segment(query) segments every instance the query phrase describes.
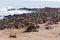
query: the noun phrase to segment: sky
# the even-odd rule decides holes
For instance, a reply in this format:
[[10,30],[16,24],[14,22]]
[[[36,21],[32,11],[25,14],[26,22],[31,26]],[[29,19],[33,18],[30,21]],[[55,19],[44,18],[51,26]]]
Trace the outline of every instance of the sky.
[[35,8],[44,7],[60,7],[60,0],[0,0],[0,7],[5,7],[9,6],[18,7],[26,7],[30,8],[31,7]]

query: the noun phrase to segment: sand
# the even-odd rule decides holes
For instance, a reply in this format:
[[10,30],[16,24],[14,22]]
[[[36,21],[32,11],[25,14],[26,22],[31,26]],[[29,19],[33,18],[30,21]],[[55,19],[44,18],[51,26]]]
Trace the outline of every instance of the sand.
[[[19,30],[21,29],[10,29],[0,30],[0,40],[60,40],[60,21],[59,24],[49,25],[53,27],[54,28],[50,30],[46,30],[45,28],[45,24],[40,24],[40,28],[39,29],[38,28],[39,32],[35,32],[23,33],[23,29]],[[10,33],[15,34],[16,32],[16,38],[9,38],[10,34]]]

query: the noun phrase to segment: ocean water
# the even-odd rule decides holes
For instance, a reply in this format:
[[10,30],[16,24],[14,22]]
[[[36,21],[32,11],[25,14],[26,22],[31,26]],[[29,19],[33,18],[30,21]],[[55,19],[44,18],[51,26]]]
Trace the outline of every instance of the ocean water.
[[0,10],[0,19],[3,19],[4,16],[10,15],[19,14],[28,13],[32,12],[32,11],[20,10],[14,10],[10,11],[4,10]]

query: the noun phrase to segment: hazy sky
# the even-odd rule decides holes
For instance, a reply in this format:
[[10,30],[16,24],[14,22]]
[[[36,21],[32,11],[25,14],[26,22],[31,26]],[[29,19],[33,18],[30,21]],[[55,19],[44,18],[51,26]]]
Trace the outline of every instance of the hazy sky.
[[60,7],[60,0],[0,0],[0,7],[5,7],[9,6],[20,7]]

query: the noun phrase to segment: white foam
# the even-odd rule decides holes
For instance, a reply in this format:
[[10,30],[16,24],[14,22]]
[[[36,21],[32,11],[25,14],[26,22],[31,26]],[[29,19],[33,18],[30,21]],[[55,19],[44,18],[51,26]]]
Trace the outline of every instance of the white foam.
[[6,10],[12,8],[10,7],[7,8],[3,7],[5,8],[0,8],[0,15],[1,15],[0,19],[4,18],[2,17],[8,15],[18,14],[29,13],[33,11],[20,10],[16,10],[8,11]]

